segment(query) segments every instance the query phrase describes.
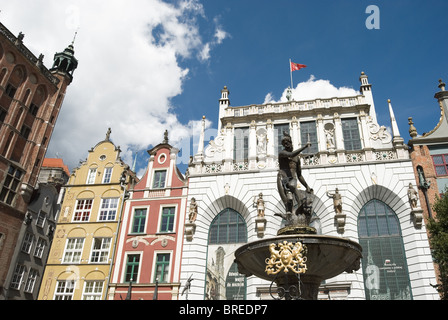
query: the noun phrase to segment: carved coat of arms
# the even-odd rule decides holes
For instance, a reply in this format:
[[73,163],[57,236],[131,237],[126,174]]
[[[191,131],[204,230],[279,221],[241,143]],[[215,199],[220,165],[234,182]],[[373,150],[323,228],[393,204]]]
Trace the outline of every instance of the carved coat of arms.
[[274,243],[270,244],[269,248],[270,252],[270,258],[266,258],[266,267],[265,271],[268,275],[272,274],[275,275],[282,271],[286,273],[291,271],[297,274],[305,273],[307,271],[306,260],[307,262],[306,251],[306,246],[299,242],[293,244],[292,242],[282,241],[284,242],[277,245]]

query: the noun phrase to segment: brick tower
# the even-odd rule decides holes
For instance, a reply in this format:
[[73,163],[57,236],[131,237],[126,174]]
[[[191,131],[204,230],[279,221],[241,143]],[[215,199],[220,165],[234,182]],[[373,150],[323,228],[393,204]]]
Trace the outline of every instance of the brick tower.
[[0,222],[0,300],[5,298],[6,276],[10,267],[11,259],[15,246],[20,245],[21,239],[18,238],[19,231],[26,214],[28,205],[36,185],[38,176],[68,85],[72,82],[73,72],[77,67],[78,63],[74,56],[73,43],[64,52],[55,54],[53,67],[49,70],[43,65],[43,54],[37,57],[23,44],[24,34],[20,32],[18,36],[13,35],[4,25],[0,23]]

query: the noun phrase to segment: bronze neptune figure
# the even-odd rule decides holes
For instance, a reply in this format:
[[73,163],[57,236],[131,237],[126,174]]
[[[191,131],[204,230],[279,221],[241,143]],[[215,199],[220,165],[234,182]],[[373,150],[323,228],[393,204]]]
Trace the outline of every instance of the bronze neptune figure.
[[[276,214],[287,220],[288,225],[294,224],[307,225],[306,220],[309,221],[311,214],[310,210],[313,197],[312,196],[313,190],[309,187],[302,174],[300,159],[300,153],[312,144],[309,142],[301,148],[293,151],[291,136],[285,131],[282,141],[283,150],[279,152],[278,158],[279,164],[279,169],[277,177],[277,185],[280,196],[286,208],[286,214]],[[305,187],[306,191],[304,192],[298,189],[298,181]],[[297,221],[293,214],[294,213],[302,221]],[[298,207],[295,212],[293,212],[296,205]]]

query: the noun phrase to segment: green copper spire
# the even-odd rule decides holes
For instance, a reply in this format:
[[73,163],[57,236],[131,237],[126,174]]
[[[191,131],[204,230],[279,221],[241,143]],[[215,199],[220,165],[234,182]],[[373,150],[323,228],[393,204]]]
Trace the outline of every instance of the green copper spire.
[[63,52],[57,53],[54,56],[54,61],[52,69],[49,71],[58,71],[66,73],[67,73],[72,79],[74,71],[77,67],[78,65],[78,60],[75,58],[74,53],[74,42],[76,37],[77,31],[72,42]]

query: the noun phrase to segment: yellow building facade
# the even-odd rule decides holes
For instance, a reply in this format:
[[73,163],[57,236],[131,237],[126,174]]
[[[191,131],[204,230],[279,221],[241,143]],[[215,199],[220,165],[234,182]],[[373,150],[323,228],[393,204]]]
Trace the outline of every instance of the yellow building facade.
[[74,169],[68,183],[65,187],[65,193],[43,279],[39,293],[38,300],[101,300],[105,298],[113,265],[113,258],[123,203],[126,196],[126,190],[134,184],[137,178],[127,165],[120,159],[120,149],[109,140],[110,129],[105,138],[89,151],[87,160],[81,163],[78,168]]

